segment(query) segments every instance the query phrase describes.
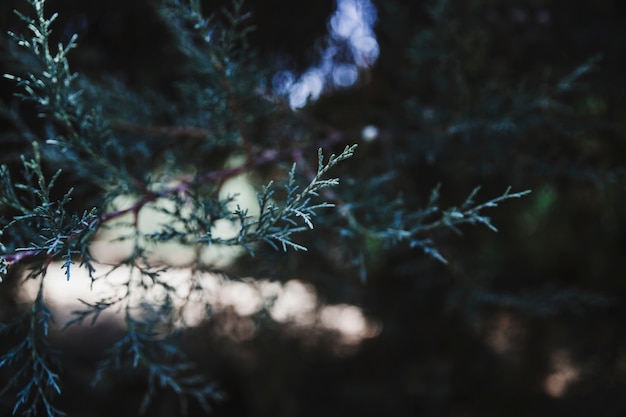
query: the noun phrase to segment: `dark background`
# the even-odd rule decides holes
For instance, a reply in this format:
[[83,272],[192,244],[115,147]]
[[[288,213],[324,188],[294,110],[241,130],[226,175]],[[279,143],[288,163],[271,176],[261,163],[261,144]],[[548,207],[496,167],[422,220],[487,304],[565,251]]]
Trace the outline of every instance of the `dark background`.
[[[626,379],[626,283],[624,253],[626,245],[626,202],[624,170],[626,121],[626,9],[621,1],[574,2],[551,0],[452,2],[444,19],[437,21],[427,13],[427,2],[375,1],[379,16],[376,31],[381,52],[377,63],[355,88],[329,93],[303,111],[312,118],[349,134],[373,123],[382,130],[381,140],[365,145],[347,173],[357,178],[393,169],[398,179],[392,184],[417,206],[424,203],[434,185],[441,182],[443,203],[459,204],[474,186],[481,185],[480,201],[498,195],[510,184],[514,190],[532,189],[534,193],[489,212],[500,232],[495,234],[478,227],[465,227],[463,237],[444,232],[433,236],[450,264],[444,266],[417,250],[399,247],[382,252],[365,284],[353,273],[337,273],[311,236],[310,253],[289,258],[300,278],[313,282],[324,301],[353,303],[382,325],[382,334],[347,352],[337,352],[334,336],[312,338],[262,320],[256,338],[240,343],[216,331],[223,322],[240,320],[225,312],[206,325],[189,331],[183,342],[189,354],[227,394],[227,400],[215,406],[215,416],[463,416],[624,415]],[[80,34],[79,48],[72,55],[75,70],[92,78],[114,76],[135,87],[167,91],[172,81],[185,74],[183,66],[171,65],[178,55],[152,1],[65,1],[49,1],[48,9],[60,12],[57,34],[62,39],[74,31]],[[315,63],[315,44],[325,37],[327,20],[334,8],[331,1],[298,2],[253,0],[246,3],[255,16],[256,30],[249,39],[269,65],[286,62],[297,72]],[[128,376],[96,389],[86,389],[86,376],[105,343],[115,337],[105,326],[67,334],[59,339],[67,358],[61,406],[72,416],[135,415],[143,387],[140,376]],[[596,67],[581,79],[581,87],[558,97],[571,111],[528,111],[518,103],[541,94],[576,68],[600,54]],[[549,395],[545,383],[566,362],[575,366],[577,376],[561,396]],[[148,411],[148,416],[176,415],[174,397],[163,393]],[[3,139],[3,162],[11,163],[23,146],[8,133]],[[0,6],[0,28],[17,28],[10,11],[20,2],[4,0]],[[486,121],[476,129],[455,135],[441,133],[464,119]],[[415,46],[424,29],[434,33],[430,55]],[[508,132],[490,128],[489,122],[506,117],[517,127]],[[5,103],[11,101],[12,84],[2,79],[0,93]],[[509,341],[503,351],[493,347],[497,336]],[[0,65],[10,68],[15,63],[1,55]],[[423,117],[427,110],[435,113],[435,122]],[[12,125],[4,121],[3,130],[10,133]]]

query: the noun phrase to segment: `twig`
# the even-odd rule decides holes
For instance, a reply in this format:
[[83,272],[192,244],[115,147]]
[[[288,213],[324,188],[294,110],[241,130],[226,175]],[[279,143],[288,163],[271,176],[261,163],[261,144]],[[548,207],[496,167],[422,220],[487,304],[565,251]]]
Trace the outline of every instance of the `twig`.
[[[207,172],[200,176],[183,179],[177,185],[159,192],[150,192],[141,199],[130,206],[125,208],[101,214],[98,218],[91,221],[85,228],[90,229],[96,228],[102,224],[132,212],[136,219],[139,212],[144,206],[161,198],[176,194],[187,192],[191,187],[216,181],[223,181],[258,167],[284,159],[290,158],[303,164],[302,151],[309,146],[302,147],[280,151],[274,150],[268,150],[238,166],[221,170]],[[15,265],[40,255],[43,251],[33,249],[0,255],[10,266]],[[345,137],[340,132],[335,132],[316,145],[320,148],[329,147],[344,141]],[[69,242],[81,235],[86,229],[76,231],[67,238]]]

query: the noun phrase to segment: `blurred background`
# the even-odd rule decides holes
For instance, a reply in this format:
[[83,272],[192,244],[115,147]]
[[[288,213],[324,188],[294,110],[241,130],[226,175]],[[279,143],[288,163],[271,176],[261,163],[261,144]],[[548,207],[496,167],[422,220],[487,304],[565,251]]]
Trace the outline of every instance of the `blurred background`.
[[[533,193],[488,211],[499,233],[479,227],[462,227],[462,236],[443,230],[430,235],[449,264],[443,264],[415,248],[319,238],[315,233],[302,235],[308,253],[283,254],[269,251],[228,264],[230,274],[248,278],[232,282],[215,278],[212,319],[185,331],[180,341],[190,356],[227,396],[213,407],[215,416],[529,416],[620,416],[626,414],[626,256],[626,7],[619,1],[572,2],[556,0],[445,2],[386,0],[325,0],[304,2],[246,0],[256,28],[248,37],[268,72],[266,88],[284,97],[289,108],[323,131],[329,128],[360,144],[358,155],[341,169],[342,184],[334,191],[348,201],[369,201],[356,211],[365,220],[373,208],[401,196],[410,207],[424,207],[433,188],[441,183],[441,206],[460,205],[474,187],[481,186],[477,201],[495,198],[510,185],[516,191],[531,189]],[[60,14],[54,34],[64,43],[77,32],[80,46],[70,55],[75,70],[95,83],[114,81],[137,92],[156,91],[172,98],[172,84],[189,73],[155,0],[49,0],[47,8]],[[72,416],[135,416],[144,386],[140,375],[131,374],[88,389],[95,361],[122,330],[112,317],[97,326],[76,328],[56,336],[56,343],[65,351],[62,407]],[[6,111],[0,118],[3,163],[13,165],[28,143],[14,133],[20,128]],[[146,412],[151,416],[178,416],[175,396],[165,392]],[[1,31],[20,28],[11,10],[24,7],[18,0],[3,0],[0,6]],[[5,36],[0,41],[0,73],[18,67]],[[13,83],[1,79],[0,94],[5,109],[15,105]],[[24,294],[3,289],[4,312],[18,305]],[[60,275],[50,297],[67,296],[69,285]],[[228,1],[208,1],[201,4],[207,14],[229,5]],[[61,317],[74,307],[65,297],[54,302]],[[89,189],[78,188],[78,205],[93,198]],[[12,398],[1,398],[0,409],[10,408]],[[358,247],[362,264],[350,264]],[[189,415],[202,415],[192,404]],[[362,178],[379,178],[370,184]]]

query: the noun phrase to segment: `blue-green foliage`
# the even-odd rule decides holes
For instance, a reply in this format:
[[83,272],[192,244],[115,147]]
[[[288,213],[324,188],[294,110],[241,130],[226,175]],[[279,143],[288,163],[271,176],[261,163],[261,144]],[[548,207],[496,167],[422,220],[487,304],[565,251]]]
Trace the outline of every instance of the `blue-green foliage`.
[[32,305],[30,310],[16,317],[11,322],[0,325],[0,332],[8,336],[13,333],[24,334],[22,341],[8,350],[0,359],[0,367],[9,367],[12,371],[12,375],[0,392],[0,395],[5,396],[17,389],[13,410],[13,414],[21,413],[26,416],[35,416],[43,414],[49,416],[61,416],[66,415],[53,404],[53,398],[61,393],[61,383],[59,373],[59,353],[48,341],[49,328],[55,319],[43,300],[43,280],[41,280],[37,296]]
[[[20,341],[0,356],[0,366],[13,372],[1,395],[15,396],[14,414],[60,416],[64,413],[54,406],[54,398],[62,393],[58,352],[48,338],[54,319],[44,297],[47,269],[52,261],[62,260],[68,281],[75,267],[86,267],[93,281],[98,280],[90,250],[91,238],[114,220],[130,213],[135,221],[120,224],[119,238],[132,241],[133,252],[112,269],[127,267],[131,270],[118,295],[87,304],[65,326],[96,322],[103,311],[115,307],[123,311],[127,332],[112,346],[93,379],[97,382],[129,367],[144,371],[148,386],[141,408],[144,412],[159,388],[173,390],[184,405],[189,397],[208,410],[210,402],[223,396],[192,364],[176,342],[173,323],[179,321],[183,313],[174,306],[175,289],[168,279],[166,266],[153,264],[149,243],[174,241],[188,245],[242,246],[251,255],[263,242],[277,250],[307,250],[297,239],[298,235],[321,227],[348,248],[348,263],[357,268],[363,281],[385,251],[398,246],[420,249],[440,262],[448,262],[428,235],[434,229],[458,231],[462,224],[479,224],[497,230],[484,210],[528,193],[505,190],[503,194],[479,204],[475,200],[478,187],[457,207],[439,208],[439,188],[433,191],[425,206],[416,210],[400,198],[388,199],[383,192],[378,205],[358,194],[385,184],[386,177],[355,179],[352,195],[338,196],[331,190],[340,180],[327,175],[340,163],[348,165],[357,148],[343,135],[332,135],[325,143],[343,150],[326,158],[311,129],[306,129],[297,114],[287,109],[280,97],[265,97],[263,73],[245,37],[253,29],[240,1],[217,17],[205,18],[196,3],[169,2],[162,12],[177,35],[181,52],[194,64],[188,78],[177,83],[180,106],[168,106],[160,96],[151,104],[129,90],[120,107],[106,101],[111,97],[70,70],[69,53],[79,45],[73,36],[66,45],[51,45],[51,32],[56,15],[46,17],[44,0],[26,0],[33,10],[19,15],[30,32],[10,35],[41,67],[20,75],[5,75],[16,82],[22,101],[34,103],[47,133],[43,136],[31,131],[21,133],[33,138],[31,157],[22,157],[22,172],[13,172],[6,166],[0,167],[0,206],[4,217],[0,218],[0,273],[4,276],[26,267],[26,279],[38,280],[38,293],[30,309],[0,327],[0,333],[16,335]],[[258,216],[243,207],[233,206],[234,197],[219,195],[224,181],[239,174],[260,172],[269,167],[276,177],[257,191]],[[66,172],[80,177],[80,186],[88,185],[98,195],[97,206],[71,211],[73,188],[57,190]],[[158,210],[173,219],[155,232],[143,233],[137,226],[138,213],[149,204],[165,202]],[[161,112],[185,129],[142,126],[148,116]],[[436,46],[436,35],[427,31],[414,40],[414,49],[425,55]],[[446,134],[476,129],[457,115],[453,115]],[[215,233],[217,223],[225,221],[237,227],[236,236],[224,237]],[[134,196],[136,203],[120,208],[113,206],[116,196]],[[310,169],[302,153],[317,149],[317,169]],[[180,148],[154,138],[173,135],[183,138]],[[156,289],[164,291],[154,304],[145,303],[143,295]],[[227,165],[229,156],[240,156],[246,161],[235,167]],[[284,145],[274,141],[293,128],[295,133]],[[48,175],[45,168],[56,163],[64,168]],[[497,129],[506,128],[507,115],[501,115]],[[198,256],[195,267],[211,270]],[[259,130],[258,121],[276,119]],[[529,104],[531,109],[549,102],[543,101]],[[406,108],[412,109],[421,104],[409,101]],[[435,50],[432,59],[445,57]]]

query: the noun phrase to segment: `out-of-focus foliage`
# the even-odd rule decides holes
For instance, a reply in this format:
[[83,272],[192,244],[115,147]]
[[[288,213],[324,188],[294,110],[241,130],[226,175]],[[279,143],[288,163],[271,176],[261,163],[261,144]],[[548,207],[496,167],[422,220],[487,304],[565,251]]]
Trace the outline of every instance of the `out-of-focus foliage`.
[[[626,17],[619,3],[607,1],[586,5],[558,1],[462,2],[342,1],[335,5],[355,17],[364,10],[377,12],[375,31],[380,54],[373,65],[354,66],[359,76],[353,86],[329,88],[299,109],[290,108],[289,89],[273,90],[276,72],[306,77],[308,65],[332,71],[319,57],[338,47],[323,34],[338,24],[330,1],[300,5],[279,1],[101,1],[8,0],[0,6],[0,25],[13,34],[0,39],[1,90],[0,255],[0,332],[1,413],[31,415],[173,415],[212,412],[218,415],[465,415],[622,414],[626,408],[620,392],[624,385],[623,283],[624,207],[624,57],[621,47]],[[56,308],[46,292],[51,268],[60,268],[71,285],[83,270],[93,286],[110,281],[115,291],[94,301],[83,301],[67,323],[55,323]],[[205,277],[210,273],[244,294],[254,288],[265,297],[260,304],[226,308]],[[287,301],[270,288],[298,288],[308,312],[303,324],[276,313]],[[358,310],[370,321],[366,341],[356,342],[338,330],[342,317],[357,317]],[[96,246],[102,236],[110,236],[127,250],[103,272]],[[173,266],[158,248],[174,243],[193,254]],[[206,248],[240,247],[227,264],[206,257]],[[231,193],[225,183],[244,174],[248,184]],[[160,216],[147,232],[141,225],[150,209]],[[250,185],[258,191],[251,204],[241,199]],[[200,304],[201,319],[190,325],[189,313]],[[26,301],[23,288],[35,282],[32,300]],[[348,306],[341,317],[325,305]],[[183,284],[175,279],[181,267],[188,272]],[[337,48],[335,55],[346,61],[351,54]]]

